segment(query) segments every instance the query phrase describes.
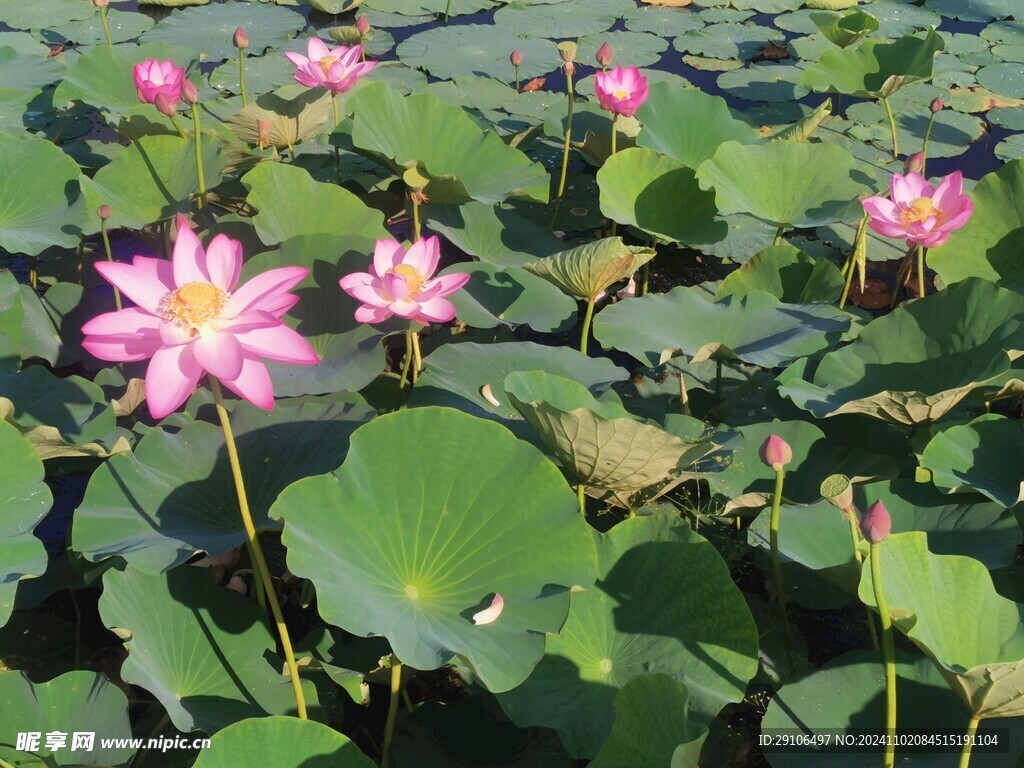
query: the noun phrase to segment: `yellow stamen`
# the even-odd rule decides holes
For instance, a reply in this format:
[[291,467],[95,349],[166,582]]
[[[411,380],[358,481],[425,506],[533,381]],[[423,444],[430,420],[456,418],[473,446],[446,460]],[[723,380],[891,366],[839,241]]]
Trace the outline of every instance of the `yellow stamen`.
[[921,197],[914,200],[900,212],[901,221],[904,225],[908,225],[912,223],[923,223],[929,218],[935,218],[937,223],[941,223],[943,216],[941,209],[936,206],[931,198]]
[[410,265],[406,264],[399,264],[389,271],[404,277],[408,287],[408,298],[415,298],[423,289],[427,280],[420,272]]
[[318,64],[322,69],[325,76],[329,76],[329,71],[331,66],[339,60],[338,58],[330,56],[326,56],[319,60]]
[[171,322],[182,327],[191,329],[193,336],[203,324],[219,315],[230,297],[228,293],[208,282],[191,282],[164,297],[161,308],[163,316]]
[[629,97],[629,93],[622,90],[618,90],[613,92],[614,97],[619,100],[623,100]]

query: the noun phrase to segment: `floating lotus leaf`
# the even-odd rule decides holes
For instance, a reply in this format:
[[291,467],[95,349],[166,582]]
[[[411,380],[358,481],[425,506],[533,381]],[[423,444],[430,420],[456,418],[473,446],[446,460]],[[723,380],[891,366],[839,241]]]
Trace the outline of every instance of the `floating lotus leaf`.
[[855,207],[859,211],[859,196],[872,191],[869,178],[857,168],[858,162],[849,151],[830,143],[813,144],[784,141],[747,145],[732,141],[720,145],[712,158],[702,163],[696,174],[703,189],[715,188],[717,207],[723,214],[746,213],[781,227],[815,227],[848,218]]
[[642,6],[626,16],[625,21],[626,29],[637,32],[651,32],[663,37],[674,37],[685,32],[699,29],[703,27],[705,23],[701,13],[690,11],[681,11],[671,8]]
[[802,84],[816,91],[836,92],[863,98],[881,98],[890,96],[906,84],[930,78],[933,72],[935,54],[945,49],[942,37],[932,30],[924,38],[908,36],[894,42],[888,42],[877,39],[869,39],[852,48],[829,50],[814,64],[807,68]]
[[41,59],[36,53],[21,53],[10,47],[0,47],[0,89],[18,89],[31,92],[48,85],[62,78],[66,68],[61,62],[51,58]]
[[508,58],[513,50],[519,50],[524,58],[519,72],[524,82],[555,70],[560,64],[553,43],[545,39],[523,34],[513,29],[494,25],[462,24],[428,29],[410,37],[397,46],[398,59],[408,66],[421,68],[438,78],[446,79],[475,74],[492,77],[504,82],[514,82],[515,70]]
[[616,348],[653,367],[681,351],[695,362],[707,359],[738,360],[769,368],[818,352],[833,345],[849,326],[849,317],[834,307],[822,305],[800,306],[784,305],[771,295],[757,292],[743,298],[733,296],[714,303],[700,288],[680,286],[663,295],[624,300],[602,310],[595,318],[594,335],[603,345]]
[[327,726],[310,720],[301,720],[290,717],[273,716],[239,721],[214,734],[209,746],[200,752],[194,764],[195,768],[231,768],[244,764],[257,765],[261,764],[272,765],[278,768],[312,768],[329,765],[335,768],[372,768],[375,764],[358,749],[347,737]]
[[729,274],[722,282],[716,294],[716,300],[732,295],[742,297],[756,291],[767,293],[786,303],[798,304],[819,303],[830,303],[837,300],[843,288],[843,277],[837,267],[825,259],[814,259],[793,246],[783,244],[760,251],[737,270]]
[[361,0],[303,0],[303,3],[308,5],[319,11],[330,14],[335,15],[341,14],[352,10],[361,4]]
[[596,534],[600,573],[596,587],[573,595],[572,609],[561,634],[549,638],[546,655],[523,685],[498,697],[503,709],[518,726],[540,725],[557,730],[568,752],[575,757],[595,756],[613,729],[617,691],[642,674],[663,673],[684,684],[690,694],[688,715],[692,727],[706,725],[726,703],[742,698],[747,682],[757,669],[757,631],[749,611],[722,558],[712,545],[673,515],[630,518],[614,527],[607,535]]
[[994,150],[995,156],[1006,163],[1019,159],[1024,159],[1024,136],[1017,134],[1008,137],[997,145]]
[[551,38],[573,38],[605,31],[611,28],[616,21],[635,9],[635,3],[631,0],[589,0],[585,3],[563,2],[536,4],[521,0],[512,0],[501,7],[494,15],[494,21],[500,27],[505,27],[525,35],[541,34]]
[[425,220],[430,227],[467,253],[497,267],[519,266],[536,258],[549,256],[564,249],[564,243],[553,235],[550,229],[528,218],[520,211],[484,203],[471,202],[458,206],[429,206],[425,212]]
[[768,64],[752,64],[745,68],[723,73],[718,80],[719,86],[733,97],[749,101],[764,102],[791,102],[805,97],[809,91],[801,85],[803,69],[795,64],[770,63]]
[[860,40],[867,35],[879,29],[879,20],[867,12],[857,9],[853,9],[844,14],[821,10],[810,14],[810,19],[822,34],[831,42],[841,48],[846,48]]
[[138,0],[140,5],[152,5],[166,7],[175,7],[198,6],[207,4],[210,0]]
[[[147,690],[161,702],[176,729],[186,732],[197,728],[211,734],[237,721],[268,714],[292,714],[295,710],[294,692],[286,674],[282,674],[283,663],[276,658],[276,640],[267,625],[265,611],[243,595],[215,584],[206,570],[184,566],[162,575],[144,573],[135,569],[109,570],[103,575],[103,593],[99,601],[99,613],[104,625],[124,636],[128,656],[119,670],[123,680]],[[303,686],[306,701],[315,718],[319,708],[314,687],[306,680]]]
[[[117,766],[127,764],[136,752],[131,746],[102,745],[99,734],[113,742],[131,742],[132,731],[128,716],[128,698],[103,673],[87,671],[68,672],[43,683],[33,683],[25,672],[3,670],[0,674],[0,700],[3,704],[5,736],[0,744],[0,759],[15,765],[44,761],[47,766]],[[55,732],[65,734],[63,747],[52,750],[46,748],[46,737],[42,735],[37,749],[32,751],[17,750],[14,736],[20,732],[45,734]],[[90,731],[96,737],[89,749],[73,744],[73,734]]]
[[0,0],[0,18],[7,27],[18,29],[38,28],[41,18],[52,24],[58,24],[99,16],[94,6],[73,0],[34,0],[28,5],[22,0]]
[[608,43],[613,49],[613,65],[618,66],[650,67],[658,63],[668,46],[668,41],[661,35],[635,31],[612,30],[579,37],[578,44],[577,61],[584,62],[589,65],[596,62],[596,54],[601,45]]
[[[71,21],[65,24],[52,24],[39,34],[47,43],[58,44],[69,42],[81,46],[106,44],[106,38],[102,23],[96,16],[85,20]],[[120,11],[110,6],[107,11],[107,23],[113,43],[120,43],[133,40],[153,27],[154,20],[142,13]]]
[[596,175],[601,191],[601,210],[606,216],[621,224],[635,226],[663,239],[688,244],[704,244],[724,239],[728,226],[716,218],[715,194],[700,188],[693,170],[677,160],[647,149],[632,147],[611,156]]
[[1011,359],[1006,350],[1024,349],[1024,341],[1015,318],[1024,313],[1024,297],[973,277],[956,284],[943,291],[897,309],[869,323],[849,346],[826,354],[808,378],[805,371],[795,369],[783,375],[780,393],[819,418],[845,413],[862,413],[897,424],[923,424],[940,418],[966,396],[1009,372]]
[[[452,0],[449,10],[447,0],[366,0],[365,8],[414,18],[424,15],[433,15],[444,14],[447,9],[454,16],[469,14],[494,7],[491,0]],[[381,26],[391,26],[382,22]],[[378,22],[372,22],[375,26]],[[423,23],[414,21],[413,23]]]
[[[153,429],[139,443],[135,452],[114,457],[93,473],[84,499],[75,516],[73,531],[74,549],[95,562],[114,555],[124,558],[132,567],[153,574],[178,566],[199,550],[218,556],[246,540],[220,428],[204,422],[191,422],[176,433]],[[243,467],[257,468],[246,474],[248,495],[256,526],[260,529],[277,528],[265,515],[280,491],[294,481],[329,469],[344,455],[352,431],[372,413],[365,405],[312,403],[304,405],[280,406],[270,414],[243,403],[236,407],[232,419]]]
[[619,236],[595,241],[540,259],[522,264],[523,268],[552,282],[569,295],[582,299],[592,300],[616,282],[632,275],[636,270],[655,256],[655,250],[648,248],[625,245]]
[[[1020,693],[1024,678],[1024,628],[1021,622],[1021,605],[998,595],[986,567],[972,558],[952,555],[934,555],[928,551],[925,533],[910,532],[891,536],[883,542],[879,553],[882,579],[894,626],[930,656],[947,682],[977,718],[1018,717],[1024,714]],[[875,608],[871,569],[865,566],[862,571],[859,593],[862,601]]]
[[430,94],[417,94],[407,97],[381,83],[372,83],[354,92],[348,101],[353,114],[352,140],[354,145],[401,175],[409,168],[430,180],[423,192],[436,204],[463,203],[472,200],[495,203],[511,197],[547,202],[549,177],[543,166],[533,162],[522,152],[507,145],[494,132],[485,132],[460,108],[448,106]]
[[[487,688],[503,692],[525,680],[544,653],[544,632],[558,632],[569,611],[569,588],[592,586],[596,562],[590,530],[579,514],[577,500],[557,470],[535,448],[517,440],[502,426],[452,410],[432,407],[406,410],[378,417],[355,433],[346,462],[334,472],[296,483],[281,494],[271,513],[284,519],[289,570],[315,582],[320,614],[330,623],[357,635],[384,634],[401,661],[420,671],[441,667],[457,654],[466,658]],[[504,597],[504,609],[497,620],[485,626],[474,626],[472,615],[490,604],[494,593]],[[395,476],[402,477],[401,492],[396,494]]]
[[[325,89],[304,89],[291,98],[277,93],[267,93],[257,97],[226,123],[237,137],[248,144],[257,145],[264,139],[269,140],[269,144],[279,149],[284,149],[318,135],[323,129],[332,113],[331,96]],[[270,123],[269,134],[265,135],[260,130],[260,122]]]
[[1013,0],[986,0],[982,3],[975,0],[926,0],[925,6],[930,9],[946,16],[969,22],[988,22],[1015,16],[1019,18],[1020,10]]
[[[768,40],[781,36],[772,29],[755,24],[738,23],[739,20],[730,20],[723,23],[712,24],[697,30],[687,31],[677,36],[673,44],[675,49],[682,53],[694,54],[721,60],[750,60],[763,48]],[[702,15],[709,21],[706,10]],[[747,12],[740,12],[745,16]]]

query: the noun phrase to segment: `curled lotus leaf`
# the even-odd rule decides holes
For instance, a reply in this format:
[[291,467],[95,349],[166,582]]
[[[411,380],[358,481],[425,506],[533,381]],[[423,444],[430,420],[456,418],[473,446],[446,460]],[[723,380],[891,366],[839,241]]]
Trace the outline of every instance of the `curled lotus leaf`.
[[[264,142],[279,149],[284,149],[316,136],[321,132],[331,113],[331,94],[324,89],[303,89],[295,94],[291,85],[281,91],[260,95],[226,123],[238,138],[251,145],[259,145]],[[261,123],[269,125],[269,131],[261,129]]]
[[601,292],[607,290],[611,285],[632,275],[636,270],[655,256],[655,251],[650,248],[626,245],[620,237],[612,237],[592,242],[523,264],[524,269],[553,283],[570,295],[580,299],[595,300]]

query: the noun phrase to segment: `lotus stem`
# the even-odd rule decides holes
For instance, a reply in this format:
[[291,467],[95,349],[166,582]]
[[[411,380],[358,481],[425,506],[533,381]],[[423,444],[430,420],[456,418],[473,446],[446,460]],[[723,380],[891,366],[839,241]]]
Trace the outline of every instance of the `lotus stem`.
[[31,286],[34,290],[38,288],[38,282],[37,261],[35,257],[29,257],[29,277]]
[[780,520],[780,513],[785,471],[783,467],[779,467],[775,472],[775,485],[770,518],[770,552],[773,574],[776,603],[783,635],[783,642],[790,674],[793,670],[793,656],[790,642],[785,593],[778,547],[778,535]]
[[932,111],[929,120],[923,142],[922,149],[922,163],[921,176],[927,178],[926,173],[927,153],[930,137],[937,112]]
[[206,189],[202,159],[201,136],[201,130],[199,110],[197,104],[192,104],[191,107],[192,119],[193,117],[195,150],[199,191],[199,208],[203,210],[206,200]]
[[721,400],[722,390],[723,364],[720,358],[716,360],[715,392],[716,400]]
[[642,265],[641,270],[641,283],[639,287],[638,294],[641,296],[647,296],[649,289],[649,262]]
[[240,89],[243,107],[247,106],[248,100],[248,96],[245,81],[245,67],[244,63],[245,55],[245,48],[239,48],[239,65]]
[[221,388],[217,379],[210,375],[209,380],[217,411],[224,434],[242,520],[245,528],[255,571],[261,580],[272,615],[276,625],[293,689],[299,719],[308,720],[306,705],[296,662],[288,630],[286,626],[251,514],[236,445],[228,414],[224,404]]
[[679,376],[679,386],[681,405],[681,413],[684,415],[690,415],[688,391],[685,381],[685,373],[680,369]]
[[[334,149],[337,182],[340,186],[343,180],[343,168],[340,153],[340,148],[335,144]],[[334,131],[340,122],[339,109],[337,102],[337,94],[332,94],[332,104],[334,120]],[[294,160],[294,151],[293,158]]]
[[444,22],[446,26],[449,21],[450,10],[451,8],[452,0],[447,0],[444,17]]
[[[616,152],[617,135],[616,122],[616,117],[613,113],[611,116],[611,131],[610,136],[611,142],[610,153],[609,157],[614,156]],[[617,231],[617,224],[613,219],[610,223],[610,232],[611,236],[615,236]]]
[[924,298],[926,290],[925,279],[925,250],[923,246],[918,244],[916,249],[917,265],[917,277],[919,298]]
[[[106,219],[100,216],[101,228],[101,233],[107,259],[110,263],[114,261],[108,235]],[[122,310],[122,302],[120,293],[118,288],[114,286],[114,292],[115,306],[118,311]]]
[[422,360],[419,335],[418,331],[413,331],[411,335],[413,360],[411,372],[411,381],[414,386],[418,379],[419,374],[422,369]]
[[870,564],[875,600],[881,619],[883,653],[885,672],[886,694],[886,743],[884,757],[884,768],[894,768],[895,762],[896,696],[896,676],[894,643],[891,619],[881,576],[880,543],[871,543]]
[[113,44],[109,26],[107,16],[107,7],[100,7],[100,16],[106,40],[108,46],[113,46]]
[[515,87],[518,93],[521,87],[520,69],[520,65],[514,65],[515,71]]
[[[854,558],[858,568],[858,574],[863,564],[863,558],[859,548],[860,536],[859,538],[856,509],[853,506],[843,510],[843,516],[847,518],[849,524]],[[877,634],[875,629],[874,622],[870,609],[866,608],[866,621],[872,647],[875,651],[879,649]]]
[[843,310],[852,284],[853,277],[857,268],[859,256],[863,253],[863,258],[866,264],[867,244],[867,228],[870,218],[866,213],[858,225],[852,246],[850,255],[844,267],[844,285],[838,307]]
[[780,225],[777,230],[773,242],[773,247],[781,244],[783,239],[783,234],[785,229],[784,225]]
[[187,138],[185,134],[177,120],[175,116],[170,116],[170,119],[178,134],[180,138],[185,139]]
[[897,131],[894,115],[889,101],[887,97],[883,97],[882,100],[886,111],[891,133],[893,148],[893,158],[898,160],[899,154],[899,149]]
[[595,302],[595,299],[589,297],[583,321],[581,333],[580,347],[580,351],[585,357],[587,354],[588,340]]
[[972,716],[969,721],[965,736],[965,741],[962,750],[959,763],[959,768],[969,768],[970,761],[973,745],[975,739],[978,726],[981,718],[978,716]]
[[416,194],[410,196],[412,205],[412,212],[413,230],[411,234],[411,242],[415,243],[419,241],[421,236],[421,227],[420,206]]
[[848,298],[848,295],[852,285],[853,276],[855,272],[855,266],[853,263],[853,253],[851,253],[848,263],[848,269],[845,276],[843,289],[841,295],[838,305],[838,309],[843,309]]
[[577,494],[581,515],[586,515],[586,485],[582,482],[577,483]]
[[405,355],[402,368],[399,389],[404,389],[409,379],[409,374],[410,368],[414,354],[413,349],[413,333],[411,325],[413,321],[409,321],[409,325],[405,330],[406,346]]
[[572,72],[567,70],[566,75],[567,103],[567,114],[566,129],[564,141],[560,180],[556,197],[554,209],[549,227],[554,228],[562,200],[564,191],[571,143],[571,134],[574,104],[574,93]]
[[390,768],[390,755],[402,688],[402,664],[393,659],[391,669],[391,683],[389,705],[383,741],[381,760],[381,768]]

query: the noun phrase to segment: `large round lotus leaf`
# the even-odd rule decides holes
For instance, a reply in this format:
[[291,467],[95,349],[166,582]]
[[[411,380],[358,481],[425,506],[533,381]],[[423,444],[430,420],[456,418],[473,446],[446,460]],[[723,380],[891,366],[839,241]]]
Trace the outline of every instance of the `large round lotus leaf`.
[[61,61],[51,58],[40,59],[36,53],[21,53],[9,47],[0,47],[0,88],[7,89],[15,88],[25,91],[34,91],[50,84],[62,78],[65,68]]
[[744,60],[752,59],[765,45],[768,40],[779,35],[776,31],[756,24],[740,23],[733,21],[712,24],[697,30],[687,31],[677,36],[673,44],[675,49],[682,53],[695,54],[716,59],[725,60],[739,59]]
[[536,258],[549,256],[564,249],[564,243],[552,234],[550,228],[533,221],[516,210],[484,203],[471,202],[458,206],[429,206],[425,212],[425,219],[428,226],[467,253],[497,267],[519,266]]
[[0,274],[0,362],[3,366],[3,373],[16,373],[19,366],[19,357],[17,347],[23,334],[25,315],[21,285],[13,273],[4,269]]
[[[106,44],[106,38],[102,23],[98,18],[85,19],[64,24],[51,24],[39,34],[48,44],[59,44],[69,42],[80,46]],[[107,12],[107,22],[112,42],[117,43],[131,41],[153,27],[154,23],[153,19],[141,13],[119,11],[110,6]]]
[[248,719],[230,725],[214,735],[208,747],[199,753],[193,768],[234,768],[240,765],[270,765],[281,768],[373,768],[374,763],[359,750],[347,737],[327,726],[313,721],[289,717],[273,716]]
[[548,639],[547,653],[525,684],[498,697],[503,709],[518,726],[541,725],[557,730],[568,752],[576,757],[594,757],[612,731],[615,717],[614,704],[617,692],[637,676],[661,672],[685,684],[690,694],[688,717],[695,725],[706,725],[726,703],[739,700],[757,668],[757,629],[741,594],[733,582],[727,566],[713,546],[675,517],[659,515],[628,519],[598,538],[599,577],[596,587],[574,595],[570,615],[561,633]]
[[[246,540],[221,429],[205,422],[192,422],[176,433],[153,429],[139,442],[135,452],[118,455],[99,467],[90,479],[83,502],[76,511],[73,530],[74,549],[95,562],[114,555],[124,558],[131,566],[153,574],[179,565],[199,550],[218,556]],[[329,470],[345,452],[351,432],[373,412],[361,405],[311,403],[297,406],[280,406],[270,414],[243,403],[236,406],[232,420],[255,524],[260,530],[278,527],[265,516],[279,492],[297,479]]]
[[851,345],[825,355],[808,380],[801,371],[784,374],[779,392],[819,418],[844,413],[864,413],[883,420],[903,424],[921,424],[938,419],[972,391],[1009,371],[1011,361],[1007,351],[1024,347],[1017,319],[1024,311],[1024,297],[972,277],[941,292],[899,308],[869,323]]
[[590,65],[596,65],[596,53],[605,42],[612,48],[614,66],[623,66],[648,67],[658,63],[669,44],[662,36],[641,32],[613,30],[580,37],[578,41],[577,61]]
[[655,251],[650,248],[625,245],[620,236],[595,241],[540,259],[522,264],[523,268],[552,282],[568,294],[577,298],[593,300],[614,283],[630,276],[640,267],[655,256]]
[[782,244],[757,253],[747,262],[723,280],[716,293],[716,300],[732,295],[742,297],[756,291],[767,293],[786,303],[800,304],[817,303],[830,303],[837,300],[843,287],[843,278],[838,268],[826,259],[814,259],[793,246]]
[[594,320],[594,335],[603,345],[616,348],[653,367],[680,352],[690,356],[695,363],[709,358],[740,360],[767,368],[775,367],[833,346],[849,326],[849,317],[834,307],[823,305],[800,306],[786,305],[767,294],[756,292],[744,298],[729,297],[717,302],[712,301],[702,289],[680,286],[664,294],[624,300],[602,310]]
[[1014,288],[1024,287],[1024,261],[1020,257],[1020,244],[1024,231],[1024,160],[1016,160],[1007,164],[997,172],[988,174],[975,186],[970,195],[975,207],[974,212],[964,227],[952,233],[946,245],[928,251],[928,263],[948,285],[972,277],[980,277]]
[[995,156],[1006,163],[1019,159],[1024,159],[1024,135],[1020,134],[1014,134],[1001,141],[994,149]]
[[540,4],[531,3],[527,0],[513,0],[495,12],[494,19],[496,24],[526,35],[540,34],[552,38],[575,38],[608,30],[616,21],[635,9],[634,0],[588,0],[584,3],[574,2],[563,2]]
[[331,95],[324,89],[303,89],[293,96],[288,91],[265,93],[257,97],[227,121],[227,125],[236,137],[249,144],[258,144],[261,140],[261,124],[269,123],[269,133],[262,137],[271,145],[281,150],[317,136],[322,133],[332,114]]
[[491,110],[504,109],[517,99],[518,93],[512,86],[492,78],[474,75],[457,78],[453,81],[436,81],[422,88],[420,92],[434,94],[448,105],[463,108],[471,108],[479,110]]
[[205,5],[211,0],[138,0],[139,5],[150,5],[175,8],[179,7]]
[[715,448],[711,443],[689,443],[656,426],[636,420],[620,405],[614,402],[600,402],[582,385],[573,380],[539,371],[510,373],[505,379],[504,388],[512,404],[536,430],[574,482],[629,494],[671,479]]
[[519,72],[524,81],[550,72],[558,67],[559,61],[554,44],[548,40],[525,35],[506,27],[476,24],[433,27],[410,37],[397,46],[397,56],[405,65],[421,68],[438,78],[445,79],[474,74],[493,77],[504,82],[514,82],[515,70],[509,59],[511,52],[518,49],[524,58]]
[[272,4],[241,2],[227,2],[202,7],[179,10],[164,19],[142,37],[143,42],[161,41],[191,49],[197,53],[200,61],[217,61],[238,57],[233,44],[233,32],[240,27],[245,29],[250,41],[250,53],[257,56],[269,48],[279,48],[306,26],[305,17],[291,10]]
[[[953,555],[934,555],[928,551],[926,534],[919,532],[890,535],[871,556],[878,556],[886,597],[895,626],[933,659],[952,688],[961,695],[973,714],[980,717],[1020,717],[1024,712],[1020,692],[1024,679],[1024,628],[1021,622],[1021,605],[998,595],[986,566],[971,558]],[[860,600],[876,609],[871,569],[865,561],[859,589]]]
[[[929,158],[952,157],[962,154],[976,141],[988,133],[984,121],[975,116],[947,109],[935,115],[927,149]],[[880,149],[891,150],[892,144],[891,134],[883,107],[876,103],[862,103],[851,106],[847,112],[847,117],[858,122],[847,131],[851,137],[871,142]],[[920,108],[913,111],[902,111],[896,116],[897,136],[900,146],[915,148],[922,146],[929,121],[920,119],[920,111],[927,108],[923,102]]]
[[497,204],[510,196],[544,202],[548,199],[549,176],[543,166],[533,162],[522,152],[504,143],[496,133],[483,131],[463,109],[446,105],[434,95],[418,94],[407,97],[381,83],[372,83],[354,92],[348,102],[353,114],[352,140],[354,145],[391,168],[400,176],[406,169],[414,169],[429,181],[423,190],[432,202],[457,204],[474,200]]
[[[270,55],[259,57],[247,57],[245,69],[246,86],[249,97],[269,92],[294,82],[295,67],[283,56]],[[210,76],[210,86],[237,96],[241,94],[238,61],[227,61],[214,69]]]
[[760,102],[788,102],[800,99],[807,95],[808,90],[800,85],[803,69],[794,64],[753,64],[746,68],[725,72],[718,77],[718,86],[735,98]]
[[[103,591],[98,608],[103,623],[124,638],[128,656],[119,670],[123,680],[147,690],[160,701],[178,731],[202,730],[211,734],[239,720],[271,714],[292,714],[296,707],[292,687],[276,654],[276,638],[267,626],[265,611],[243,595],[215,584],[207,570],[183,566],[163,575],[149,574],[130,568],[124,571],[110,569],[103,575]],[[314,714],[319,709],[314,686],[306,680],[303,685],[306,701]]]
[[[503,692],[521,683],[544,654],[544,632],[558,632],[567,616],[571,586],[592,587],[596,562],[590,530],[579,514],[577,500],[555,467],[534,448],[516,439],[502,426],[449,409],[429,407],[406,410],[376,418],[354,433],[346,462],[334,472],[295,483],[281,494],[271,513],[284,518],[289,570],[316,584],[319,610],[326,621],[357,635],[384,634],[400,660],[415,669],[428,670],[442,666],[457,654],[466,658],[487,688]],[[494,594],[501,594],[505,606],[496,622],[475,626],[471,616],[491,603]]]
[[[131,741],[132,731],[128,716],[128,699],[103,673],[87,671],[68,672],[44,683],[33,683],[23,671],[1,671],[0,676],[0,709],[4,714],[3,730],[0,739],[0,759],[11,765],[44,764],[50,766],[118,766],[129,763],[136,750],[124,743]],[[36,749],[23,751],[16,748],[16,734],[32,733],[43,734]],[[65,734],[65,743],[56,749],[48,749],[46,734],[54,732]],[[74,743],[74,734],[90,732],[97,738],[88,747]],[[120,742],[125,746],[104,745],[105,740]]]
[[926,0],[926,7],[945,16],[971,22],[988,22],[1015,16],[1020,19],[1020,9],[1014,0],[985,0],[981,3],[977,0]]
[[[107,228],[120,227],[138,229],[156,221],[190,211],[190,198],[200,192],[196,165],[194,142],[175,136],[146,136],[138,139],[97,172],[92,180],[83,176],[82,183],[87,210],[94,211],[101,205],[109,205],[112,213]],[[219,185],[226,162],[219,142],[211,140],[203,141],[204,178],[208,189]],[[99,230],[99,218],[91,215],[85,229],[88,234]]]
[[664,37],[674,37],[685,32],[700,29],[705,25],[702,14],[691,9],[687,9],[649,5],[643,5],[625,17],[625,25],[628,30],[638,32],[651,32]]
[[37,136],[17,137],[0,133],[0,178],[5,179],[0,189],[0,248],[12,254],[22,253],[33,257],[50,246],[72,247],[78,243],[84,219],[84,209],[78,191],[79,168],[75,162],[50,141]]
[[932,29],[925,38],[909,36],[893,42],[870,38],[851,48],[829,50],[805,71],[802,84],[814,90],[833,92],[866,98],[888,97],[908,83],[930,78],[933,72],[935,54],[945,49],[942,37]]
[[713,157],[700,165],[696,174],[703,188],[714,188],[719,209],[723,214],[747,213],[778,226],[788,227],[814,227],[845,219],[855,205],[859,210],[858,196],[873,190],[865,182],[866,178],[857,168],[857,160],[847,150],[829,143],[814,144],[783,141],[746,145],[731,140],[719,146]]
[[0,626],[6,623],[10,615],[19,581],[41,575],[47,569],[47,555],[42,542],[31,533],[51,508],[52,497],[49,489],[43,481],[44,473],[43,465],[30,442],[14,427],[0,420],[0,453],[4,458],[0,468],[0,529],[0,620]]
[[638,227],[651,234],[670,241],[689,244],[706,244],[724,239],[728,229],[725,222],[716,220],[715,193],[700,189],[694,171],[679,161],[648,149],[632,147],[611,156],[596,175],[601,191],[601,212],[618,223]]
[[77,0],[35,0],[27,5],[23,0],[0,0],[0,18],[7,27],[18,29],[38,28],[42,19],[51,24],[62,24],[70,21],[86,19],[98,15],[95,7],[88,3],[82,3]]
[[696,768],[707,729],[688,718],[689,692],[684,684],[663,673],[656,673],[633,678],[614,696],[615,719],[609,736],[596,757],[589,765],[595,768],[649,768],[653,766],[670,766],[674,768]]
[[379,210],[367,207],[357,196],[335,184],[317,182],[303,168],[279,163],[263,163],[244,176],[242,182],[250,190],[246,201],[259,212],[251,219],[261,240],[270,246],[301,235],[357,235],[377,239],[389,238],[389,234],[383,226],[383,215]]
[[[449,10],[452,16],[471,14],[493,7],[491,0],[452,0],[448,9],[448,0],[366,0],[364,4],[365,8],[387,13],[413,17],[442,14]],[[382,22],[379,26],[391,26]]]

